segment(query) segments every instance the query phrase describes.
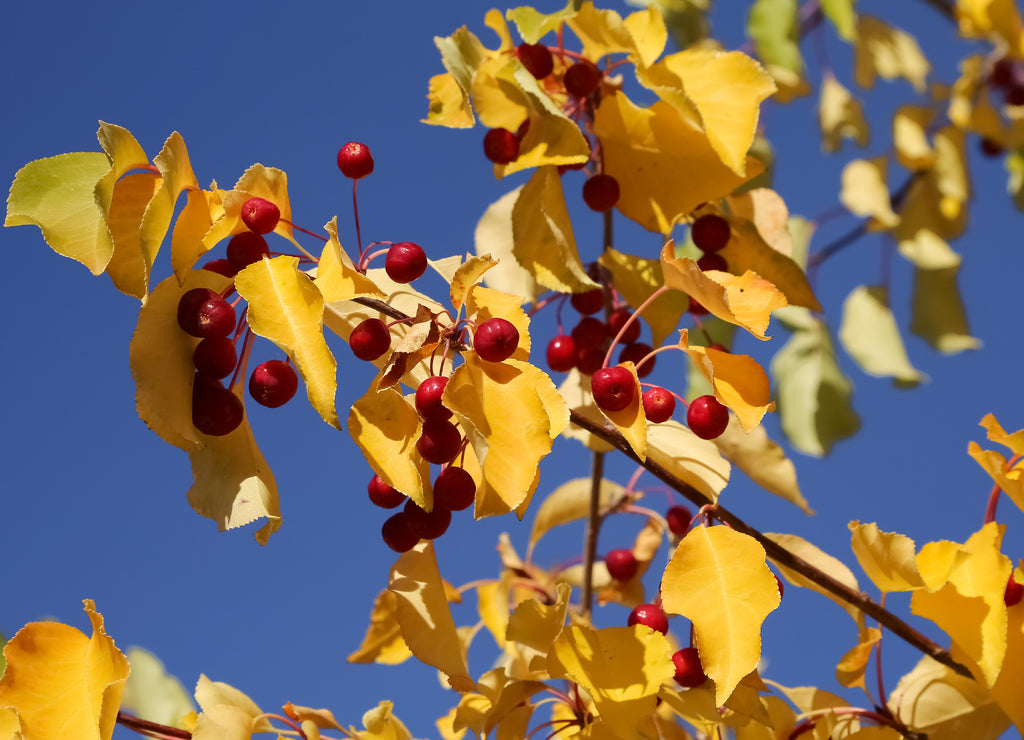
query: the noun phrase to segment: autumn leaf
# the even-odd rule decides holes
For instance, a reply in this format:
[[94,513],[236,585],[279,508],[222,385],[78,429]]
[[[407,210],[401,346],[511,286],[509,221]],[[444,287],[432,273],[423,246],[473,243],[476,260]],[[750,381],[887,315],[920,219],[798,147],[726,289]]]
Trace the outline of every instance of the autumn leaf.
[[824,74],[818,106],[818,120],[822,135],[822,149],[827,152],[835,152],[840,150],[843,139],[851,139],[860,147],[865,147],[869,144],[870,134],[869,125],[864,116],[861,102],[831,74]]
[[931,66],[913,36],[872,16],[859,14],[857,24],[857,36],[854,46],[854,73],[857,84],[866,89],[873,87],[876,76],[888,80],[903,78],[911,82],[918,93],[924,93],[927,75],[931,72]]
[[[1005,456],[996,451],[983,450],[976,442],[970,441],[967,452],[992,478],[998,487],[1024,512],[1024,482],[1021,477],[1024,464],[1018,462],[1011,466]],[[1024,429],[1008,435],[992,414],[987,414],[979,424],[986,429],[988,439],[1009,448],[1015,459],[1024,455]]]
[[401,636],[401,629],[397,616],[397,600],[395,594],[385,589],[376,597],[370,617],[370,622],[360,647],[348,656],[347,661],[351,663],[366,663],[375,662],[388,665],[400,664],[413,655]]
[[[198,181],[193,171],[188,153],[182,136],[174,131],[165,142],[160,152],[154,157],[153,162],[160,175],[159,187],[149,202],[139,228],[140,250],[145,263],[147,285],[149,272],[165,236],[170,227],[176,203],[182,192],[192,193],[200,191]],[[178,222],[184,219],[183,230],[192,232],[191,236],[202,236],[198,227],[211,225],[209,205],[203,197],[188,197],[185,207],[179,215]],[[193,263],[180,267],[176,272],[180,278]],[[187,247],[189,256],[199,257],[199,252]],[[172,233],[172,267],[173,263],[174,238]]]
[[[609,271],[617,290],[631,307],[638,308],[659,289],[664,286],[664,278],[660,259],[644,258],[620,252],[608,247],[597,261]],[[665,339],[674,332],[681,318],[689,309],[688,297],[676,291],[667,291],[658,296],[644,310],[640,317],[651,327],[654,346],[660,346]]]
[[[854,591],[859,593],[860,587],[856,578],[850,569],[840,561],[806,540],[796,535],[775,533],[765,533],[767,537],[795,555]],[[772,559],[773,564],[780,570],[788,582],[798,587],[808,588],[829,598],[849,613],[861,629],[864,625],[864,615],[859,609],[840,597],[784,564]]]
[[[590,478],[577,478],[560,485],[546,497],[536,511],[529,539],[529,551],[549,531],[555,527],[585,518],[589,513],[592,484]],[[602,479],[599,486],[599,506],[605,508],[614,500],[618,499],[625,490],[621,485],[606,479]]]
[[543,603],[533,598],[524,600],[516,607],[509,618],[506,633],[506,640],[518,643],[523,650],[524,657],[529,668],[543,667],[552,644],[564,626],[572,589],[570,585],[563,582],[556,586],[557,600],[552,604]]
[[796,76],[804,75],[805,64],[799,48],[800,38],[799,20],[797,16],[798,6],[797,0],[757,0],[751,5],[746,22],[746,34],[753,41],[758,57],[770,68],[776,68],[787,71]]
[[882,532],[875,523],[862,524],[856,520],[848,524],[852,534],[851,547],[861,567],[876,586],[883,592],[909,591],[924,587],[924,583],[919,575],[915,560],[915,546],[913,540],[906,536],[898,533]]
[[314,283],[321,294],[325,303],[329,303],[364,296],[386,300],[386,294],[366,275],[356,270],[354,263],[340,244],[337,232],[337,219],[333,218],[325,227],[330,239],[325,245],[318,263]]
[[844,303],[839,338],[845,349],[858,364],[864,372],[874,376],[891,377],[895,386],[899,388],[908,388],[916,386],[928,377],[912,366],[906,352],[895,318],[889,305],[888,292],[884,286],[857,286],[847,297]]
[[836,680],[846,688],[861,688],[866,690],[865,675],[872,653],[881,639],[881,632],[879,628],[868,627],[860,637],[858,644],[845,653],[836,667]]
[[506,293],[522,297],[526,302],[535,303],[543,289],[533,274],[518,263],[514,255],[515,248],[513,211],[524,186],[520,187],[504,195],[488,207],[478,223],[474,232],[475,251],[478,256],[489,255],[498,260],[498,264],[486,273],[483,281],[488,287]]
[[195,707],[188,692],[176,677],[167,673],[163,663],[154,655],[148,651],[138,647],[130,647],[127,652],[127,658],[131,671],[124,689],[121,705],[121,709],[147,720],[179,728],[183,727],[182,718],[190,712],[194,711]]
[[192,740],[248,740],[253,733],[274,731],[273,727],[263,711],[243,692],[225,683],[212,681],[201,674],[195,692],[195,697],[202,710],[192,731]]
[[593,63],[610,54],[623,53],[631,55],[632,61],[639,66],[651,64],[663,51],[667,38],[667,31],[661,14],[654,8],[637,11],[624,19],[615,10],[595,8],[593,2],[581,3],[576,14],[567,14],[565,21],[579,39],[583,48],[583,55]]
[[144,250],[140,229],[148,205],[162,185],[161,178],[154,173],[144,172],[125,175],[115,185],[107,218],[107,226],[114,245],[113,253],[105,268],[116,288],[127,295],[144,300],[148,291],[149,273],[156,253]]
[[239,179],[232,190],[225,193],[222,204],[223,211],[203,237],[202,242],[207,251],[224,239],[249,230],[241,219],[241,208],[252,197],[260,197],[276,205],[280,212],[280,219],[273,232],[287,239],[301,249],[301,247],[293,237],[291,223],[291,212],[287,189],[287,175],[277,168],[256,164],[250,167]]
[[877,229],[890,229],[897,225],[899,218],[892,210],[890,193],[887,182],[887,158],[883,156],[868,160],[853,160],[844,167],[841,178],[840,200],[852,214],[873,218],[872,225]]
[[661,423],[649,425],[647,433],[647,455],[649,460],[658,464],[693,487],[714,502],[729,480],[731,467],[712,442],[698,438],[687,426],[672,420]]

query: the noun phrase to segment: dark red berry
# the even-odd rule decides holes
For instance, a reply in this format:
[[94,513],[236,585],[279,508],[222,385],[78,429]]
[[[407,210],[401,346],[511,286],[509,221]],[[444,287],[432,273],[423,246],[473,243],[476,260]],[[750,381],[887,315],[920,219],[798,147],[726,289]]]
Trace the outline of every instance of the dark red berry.
[[997,141],[987,137],[982,137],[979,142],[979,149],[984,156],[992,158],[1000,156],[1005,152],[1004,147]]
[[[607,319],[607,331],[610,336],[615,337],[632,316],[632,312],[627,308],[621,307],[612,312]],[[619,343],[624,344],[630,344],[636,342],[639,338],[641,329],[639,321],[634,320],[619,339]]]
[[575,293],[571,295],[570,300],[571,305],[580,313],[584,315],[588,315],[596,313],[604,307],[604,291],[601,289],[596,289],[580,293]]
[[228,337],[208,337],[200,341],[193,352],[193,363],[198,373],[208,377],[220,379],[232,373],[237,361],[237,355],[234,343]]
[[672,658],[675,669],[674,680],[685,688],[694,688],[703,684],[707,678],[704,672],[697,648],[689,647],[681,649],[673,654]]
[[669,508],[665,516],[667,522],[670,530],[676,537],[682,537],[688,533],[692,517],[691,512],[686,507],[677,505]]
[[484,154],[487,159],[497,164],[508,164],[519,157],[519,141],[516,134],[506,129],[498,128],[489,130],[484,136]]
[[604,322],[593,317],[588,316],[581,319],[571,332],[572,339],[579,351],[590,348],[597,348],[602,347],[607,337],[607,327]]
[[568,372],[575,366],[577,350],[575,344],[570,336],[560,334],[552,339],[549,343],[546,350],[546,359],[548,364],[551,369],[557,372]]
[[709,440],[719,437],[725,430],[729,421],[728,409],[712,395],[704,395],[695,399],[690,403],[687,413],[687,424],[693,433],[702,439]]
[[449,378],[445,376],[431,376],[424,380],[417,389],[415,395],[415,406],[420,415],[425,419],[431,418],[446,419],[452,416],[452,412],[442,404],[442,394],[448,382]]
[[461,511],[472,505],[475,501],[476,484],[471,475],[463,468],[449,465],[439,473],[433,485],[434,505],[452,511]]
[[632,550],[623,548],[610,550],[605,557],[605,564],[610,575],[615,579],[621,581],[628,581],[635,575],[638,569],[638,563],[634,555]]
[[709,314],[711,312],[695,299],[691,296],[689,296],[689,300],[688,311],[692,314],[700,316]]
[[583,98],[587,97],[597,90],[602,80],[602,72],[593,64],[586,61],[580,61],[572,65],[567,69],[563,80],[568,94],[577,98]]
[[655,365],[656,357],[651,357],[641,365],[641,361],[650,354],[653,350],[651,346],[645,343],[635,342],[624,347],[620,353],[618,360],[620,364],[630,360],[636,367],[637,377],[643,378],[649,375],[653,370]]
[[250,377],[249,386],[250,395],[261,405],[271,408],[277,408],[288,402],[295,395],[298,385],[298,376],[292,365],[287,362],[279,360],[270,360],[262,363],[256,367]]
[[553,56],[548,48],[542,44],[532,44],[522,43],[517,48],[516,53],[520,61],[531,75],[538,79],[542,79],[548,76],[553,70],[554,63]]
[[212,436],[223,436],[235,430],[241,423],[244,417],[244,407],[240,399],[232,392],[222,386],[218,380],[197,376],[194,382],[192,404],[192,423],[201,433]]
[[445,533],[451,521],[451,511],[437,506],[433,507],[432,511],[428,512],[419,507],[412,499],[408,499],[403,510],[407,524],[412,531],[423,539],[435,539]]
[[604,359],[605,352],[602,348],[596,347],[590,347],[577,351],[576,364],[576,368],[584,375],[591,376],[602,367]]
[[603,411],[616,412],[625,409],[632,403],[636,395],[636,382],[632,373],[621,365],[610,367],[602,368],[592,373],[591,388],[595,402]]
[[260,233],[251,232],[243,232],[232,237],[228,244],[226,252],[228,262],[235,273],[256,262],[260,261],[262,257],[269,254],[269,248],[265,239]]
[[989,84],[994,87],[1001,88],[1009,85],[1015,75],[1015,64],[1013,60],[1007,57],[1003,57],[996,61],[991,71],[989,79]]
[[497,317],[488,320],[480,324],[475,331],[473,339],[473,346],[476,352],[482,359],[492,362],[501,362],[509,358],[516,351],[519,341],[519,332],[511,322],[503,318]]
[[349,338],[350,347],[357,358],[366,361],[373,361],[383,355],[390,347],[390,334],[387,327],[381,319],[371,318],[363,321],[354,328]]
[[226,277],[234,277],[237,271],[233,268],[228,260],[223,258],[211,260],[203,265],[202,269],[220,274]]
[[707,253],[697,260],[698,267],[703,271],[715,270],[724,272],[728,271],[728,266],[727,262],[720,254],[714,253]]
[[618,201],[620,194],[618,181],[612,176],[605,174],[599,174],[591,177],[584,183],[582,193],[584,202],[592,210],[598,212],[604,212],[613,208]]
[[520,124],[516,131],[516,138],[520,143],[524,139],[528,132],[530,128],[530,120],[527,118]]
[[385,271],[394,282],[405,284],[411,282],[422,276],[427,267],[427,260],[424,250],[417,244],[410,242],[399,242],[393,244],[388,250],[385,260]]
[[639,624],[646,626],[657,632],[667,634],[669,628],[667,615],[661,607],[655,604],[649,603],[637,605],[631,612],[627,621],[628,626]]
[[694,244],[702,251],[708,253],[719,251],[728,243],[731,233],[729,222],[720,216],[713,214],[707,214],[695,220],[691,228],[691,233]]
[[1024,595],[1024,585],[1019,584],[1015,579],[1012,571],[1010,577],[1007,582],[1004,594],[1004,602],[1007,607],[1014,606],[1019,603]]
[[409,551],[419,542],[420,538],[410,527],[403,512],[398,512],[385,521],[381,529],[383,542],[395,552],[402,553]]
[[277,205],[270,201],[259,197],[250,197],[243,205],[241,211],[241,218],[244,224],[253,232],[260,234],[271,233],[276,227],[280,219],[280,211]]
[[1012,106],[1020,106],[1024,105],[1024,81],[1015,78],[1007,87],[1005,91],[1005,104]]
[[675,409],[675,397],[665,388],[657,386],[645,391],[642,397],[643,406],[646,419],[654,423],[660,423],[668,420],[672,415]]
[[711,350],[728,353],[729,351],[725,346],[719,343],[711,343],[706,349]]
[[406,499],[405,495],[387,483],[378,475],[374,475],[371,479],[367,487],[369,497],[372,503],[380,508],[390,509],[394,508],[404,503]]
[[366,145],[356,142],[348,142],[340,149],[337,156],[337,164],[343,175],[351,179],[358,180],[372,173],[374,169],[374,162],[369,149]]
[[236,318],[234,309],[218,292],[205,288],[196,288],[188,291],[182,295],[177,308],[177,320],[179,325],[186,333],[200,338],[219,336],[226,337],[234,331]]
[[421,456],[430,463],[439,464],[449,463],[458,453],[463,439],[457,427],[449,421],[441,419],[426,419],[423,424],[421,434],[416,444],[417,449]]

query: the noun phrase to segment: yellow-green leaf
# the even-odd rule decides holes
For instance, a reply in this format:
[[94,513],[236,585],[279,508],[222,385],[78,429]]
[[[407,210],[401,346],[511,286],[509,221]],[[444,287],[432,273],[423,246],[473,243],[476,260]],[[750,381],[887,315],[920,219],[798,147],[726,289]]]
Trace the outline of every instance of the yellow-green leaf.
[[519,264],[515,257],[515,246],[513,216],[514,207],[523,189],[522,186],[502,196],[489,206],[479,221],[474,232],[475,251],[479,257],[488,254],[498,260],[498,264],[486,273],[484,283],[490,288],[521,297],[532,305],[543,290],[533,274]]
[[864,116],[861,102],[830,73],[826,73],[823,78],[818,107],[818,119],[822,134],[822,149],[827,152],[835,152],[840,150],[843,139],[851,139],[860,147],[868,146],[870,135],[869,126]]
[[891,197],[887,182],[887,158],[883,156],[867,160],[853,160],[844,167],[841,180],[840,200],[847,209],[855,215],[872,218],[877,229],[888,229],[894,227],[899,221],[891,206]]
[[[590,478],[577,478],[559,486],[546,497],[535,513],[529,540],[529,547],[531,551],[538,540],[554,527],[582,519],[588,516],[592,484]],[[599,487],[599,506],[604,508],[622,495],[624,489],[621,485],[602,478]]]
[[566,7],[561,10],[548,14],[544,14],[533,8],[524,6],[511,9],[506,12],[507,19],[515,24],[517,30],[526,43],[534,44],[547,33],[555,31],[568,19],[576,14],[579,3],[574,0],[568,0]]
[[856,520],[848,524],[852,534],[851,547],[861,567],[876,586],[883,592],[907,591],[922,588],[924,584],[917,570],[915,559],[915,546],[913,540],[906,536],[898,533],[882,532],[875,523],[862,524]]
[[799,48],[800,34],[797,0],[756,0],[750,7],[746,23],[746,35],[753,41],[758,57],[767,65],[785,70],[796,75],[803,75],[805,65]]
[[821,4],[824,13],[842,39],[849,42],[854,40],[856,31],[856,13],[854,9],[857,0],[823,0]]
[[196,709],[188,692],[176,677],[167,673],[163,664],[157,657],[148,651],[138,647],[131,647],[127,653],[127,659],[131,669],[124,691],[121,705],[122,709],[150,721],[181,728],[183,716]]
[[859,286],[849,293],[844,302],[839,337],[844,348],[863,370],[870,375],[892,378],[895,386],[899,388],[914,387],[928,377],[913,367],[908,357],[894,316],[888,304],[888,290],[883,286]]
[[923,338],[935,349],[946,354],[981,348],[982,341],[971,335],[968,319],[958,284],[959,264],[951,267],[935,269],[916,267],[914,275],[912,306],[911,332]]
[[717,399],[735,413],[745,431],[749,431],[759,425],[765,413],[774,409],[774,403],[769,400],[769,382],[763,368],[751,357],[699,346],[689,346],[688,329],[680,332],[679,346],[687,353],[697,368],[711,384]]

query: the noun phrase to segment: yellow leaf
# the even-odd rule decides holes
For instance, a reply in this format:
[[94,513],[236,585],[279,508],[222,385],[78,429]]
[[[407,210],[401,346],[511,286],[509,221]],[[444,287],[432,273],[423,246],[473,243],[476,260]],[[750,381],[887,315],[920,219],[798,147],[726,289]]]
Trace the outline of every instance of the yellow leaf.
[[397,596],[397,612],[403,639],[418,659],[437,668],[444,673],[450,686],[459,691],[473,691],[476,684],[469,675],[464,647],[456,632],[442,581],[437,567],[432,542],[422,541],[411,550],[401,555],[391,570],[388,590]]
[[928,129],[935,116],[935,110],[925,106],[903,105],[895,113],[893,119],[893,141],[896,148],[897,161],[908,170],[928,169],[934,164],[936,153],[928,141]]
[[499,648],[504,648],[506,641],[505,634],[510,612],[509,609],[510,573],[504,572],[500,580],[479,584],[475,590],[477,595],[478,613],[484,625],[493,636]]
[[843,139],[851,139],[860,147],[865,147],[869,144],[870,133],[869,126],[863,114],[861,102],[830,73],[826,73],[823,78],[818,106],[818,119],[822,134],[822,149],[827,152],[835,152],[841,149]]
[[860,638],[858,644],[847,652],[840,661],[836,669],[836,681],[847,688],[861,688],[866,690],[865,681],[865,674],[869,660],[876,644],[881,640],[881,632],[878,628],[868,627]]
[[[193,171],[183,137],[177,132],[173,132],[165,142],[160,152],[154,157],[153,161],[162,178],[159,189],[154,195],[147,208],[139,230],[140,246],[148,267],[152,265],[171,223],[176,201],[183,191],[190,193],[199,191],[198,181]],[[197,222],[210,226],[202,212],[209,217],[209,210],[198,198],[190,200],[197,212],[188,212],[187,207],[178,218],[186,218],[186,229],[198,231]],[[194,235],[201,238],[201,232]]]
[[262,711],[247,695],[225,683],[210,681],[205,675],[201,675],[196,688],[195,699],[203,709],[192,732],[193,740],[248,740],[254,732],[274,732],[273,727]]
[[966,149],[966,133],[956,126],[948,125],[938,131],[935,136],[936,159],[934,169],[937,190],[942,196],[939,202],[939,210],[944,218],[955,221],[964,217],[964,205],[972,196]]
[[[592,484],[590,478],[577,478],[559,486],[547,496],[535,513],[529,540],[529,548],[532,549],[540,538],[554,527],[588,517]],[[622,486],[606,479],[602,479],[599,488],[599,506],[604,509],[614,500],[618,499],[625,490]]]
[[1019,11],[1014,0],[958,0],[955,4],[956,17],[959,23],[961,35],[970,38],[985,38],[992,35],[999,36],[1009,48],[1010,53],[1018,57],[1024,50],[1022,46],[1022,37],[1024,30]]
[[948,581],[952,572],[961,566],[970,555],[959,543],[947,541],[925,543],[917,554],[915,560],[917,569],[928,591],[937,591]]
[[191,189],[187,191],[186,202],[176,221],[172,232],[171,245],[171,266],[179,282],[183,282],[189,271],[206,249],[202,239],[212,225],[214,217],[214,194],[205,190]]
[[451,280],[450,294],[452,304],[455,311],[460,311],[473,289],[480,281],[484,274],[496,265],[498,261],[487,255],[469,257],[458,266]]
[[177,678],[167,673],[163,664],[155,655],[139,647],[130,647],[127,653],[127,658],[131,671],[124,690],[121,705],[121,709],[154,722],[182,728],[182,717],[196,710],[188,692]]
[[890,229],[897,225],[899,218],[892,209],[886,171],[887,161],[885,155],[868,160],[853,160],[844,167],[841,179],[840,201],[852,214],[873,219],[877,229]]
[[336,377],[336,361],[323,336],[324,298],[310,278],[298,270],[298,257],[281,256],[272,258],[264,258],[240,271],[235,278],[235,290],[249,303],[247,315],[250,328],[256,335],[268,338],[284,351],[295,364],[305,383],[310,403],[326,422],[339,429],[340,425],[335,407]]
[[471,128],[475,122],[468,93],[449,72],[432,76],[429,81],[428,97],[429,105],[427,118],[420,121],[432,125],[439,125],[454,128]]
[[[546,684],[532,680],[521,680],[509,676],[504,668],[497,668],[484,674],[477,685],[477,690],[481,693],[464,695],[455,714],[453,728],[469,728],[478,736],[489,735],[494,728],[498,727],[498,737],[509,737],[503,733],[510,729],[507,723],[517,724],[516,715],[523,709],[533,710],[533,706],[528,706],[530,697],[547,688]],[[521,738],[525,736],[525,731],[510,737]]]
[[957,279],[960,264],[952,267],[936,269],[928,269],[919,267],[915,269],[912,305],[911,331],[924,339],[938,351],[948,354],[981,348],[982,341],[971,335],[963,303],[958,286]]
[[359,740],[411,740],[412,736],[405,726],[393,713],[393,705],[391,701],[384,700],[380,702],[378,706],[364,713],[362,719],[366,731],[359,731],[350,726],[349,734]]
[[547,33],[555,31],[568,19],[574,16],[577,12],[576,4],[573,0],[569,0],[565,8],[546,15],[531,7],[523,6],[508,10],[506,14],[507,19],[515,24],[518,32],[526,43],[534,44]]
[[506,293],[522,297],[525,301],[534,304],[543,290],[532,273],[520,265],[515,258],[515,246],[513,216],[514,207],[524,187],[520,187],[504,195],[489,206],[479,221],[474,232],[475,250],[478,256],[489,255],[497,259],[499,263],[486,273],[485,282],[488,287]]
[[366,663],[375,662],[388,665],[400,664],[413,655],[402,638],[397,616],[397,599],[391,591],[384,590],[376,597],[370,619],[370,623],[359,648],[348,656],[347,661],[351,663]]
[[[575,367],[568,373],[566,378],[558,389],[558,393],[564,398],[568,408],[597,424],[604,424],[604,419],[593,398],[590,383],[590,377],[582,375]],[[570,423],[563,431],[563,436],[579,441],[588,448],[596,452],[607,452],[616,448],[582,428]]]
[[203,238],[204,248],[210,249],[223,239],[248,230],[247,226],[241,221],[241,208],[250,197],[261,197],[275,204],[280,210],[280,220],[273,232],[287,239],[299,247],[292,234],[290,204],[287,191],[287,176],[282,170],[255,163],[237,181],[233,190],[226,193],[223,200],[223,211],[220,216],[212,225]]
[[115,184],[106,223],[115,248],[105,268],[116,288],[127,295],[144,300],[148,291],[149,277],[155,251],[147,252],[144,248],[140,229],[147,207],[162,185],[161,177],[151,172],[126,174]]
[[609,420],[627,442],[632,450],[642,462],[646,459],[648,423],[643,409],[642,398],[642,392],[633,362],[628,361],[619,365],[628,369],[633,378],[634,384],[634,393],[629,405],[618,411],[610,411],[600,408],[600,413]]
[[716,705],[722,705],[743,678],[757,666],[761,656],[760,630],[765,617],[780,605],[780,596],[775,577],[767,566],[763,547],[752,538],[723,526],[710,527],[700,526],[692,529],[682,540],[673,554],[662,580],[662,603],[666,612],[684,615],[692,621],[704,671],[716,684]]
[[911,82],[918,93],[923,93],[931,66],[913,36],[872,16],[859,13],[857,24],[857,36],[854,48],[855,77],[857,84],[866,89],[873,87],[876,76],[889,80],[902,77]]
[[547,604],[531,598],[522,602],[515,608],[508,621],[506,639],[517,643],[522,647],[525,660],[532,670],[534,659],[540,666],[544,663],[553,642],[562,630],[565,620],[572,589],[570,585],[563,582],[556,585],[557,599],[554,604]]
[[565,22],[578,37],[583,47],[583,55],[595,63],[608,54],[623,53],[634,55],[634,62],[640,64],[650,64],[662,53],[667,39],[667,30],[661,15],[654,7],[632,14],[624,20],[615,10],[595,10],[593,2],[582,3],[577,13],[566,18]]
[[[647,259],[606,248],[598,260],[601,265],[610,271],[617,290],[629,305],[635,309],[644,303],[653,293],[665,284],[660,259]],[[689,305],[688,298],[676,291],[666,291],[645,308],[641,317],[651,328],[654,346],[660,346],[666,337],[673,333],[681,318],[688,310]]]
[[662,423],[649,425],[647,436],[647,455],[649,460],[657,463],[676,476],[680,478],[714,502],[729,480],[731,467],[713,443],[699,438],[683,424],[670,420]]
[[[850,569],[840,561],[817,547],[796,535],[772,533],[766,533],[765,536],[854,591],[859,592],[860,588],[856,578]],[[773,564],[780,570],[787,581],[795,586],[811,589],[829,598],[846,610],[863,630],[864,616],[860,610],[808,578],[773,559]]]
[[852,535],[851,547],[861,567],[876,586],[883,592],[892,592],[914,590],[925,586],[917,570],[915,558],[915,546],[913,540],[906,536],[898,533],[882,532],[875,523],[862,524],[858,521],[852,521],[849,525]]
[[894,316],[888,304],[888,290],[883,286],[858,286],[849,294],[844,302],[839,338],[845,349],[866,374],[892,378],[896,386],[902,388],[914,387],[928,377],[914,368],[908,357]]
[[[1024,705],[1020,700],[1020,687],[1024,678],[1024,610],[1019,603],[1007,611],[1007,645],[1005,658],[998,677],[988,693],[1013,723],[1018,732],[1024,732]],[[1018,567],[1014,572],[1014,578],[1019,583],[1024,583],[1024,569]]]
[[344,730],[331,711],[327,709],[317,709],[296,705],[289,702],[284,705],[285,713],[290,717],[304,723],[309,722],[318,728]]
[[357,271],[353,262],[341,245],[337,233],[337,220],[335,216],[325,227],[330,237],[324,248],[318,265],[314,282],[326,303],[366,296],[386,300],[386,295],[368,276]]

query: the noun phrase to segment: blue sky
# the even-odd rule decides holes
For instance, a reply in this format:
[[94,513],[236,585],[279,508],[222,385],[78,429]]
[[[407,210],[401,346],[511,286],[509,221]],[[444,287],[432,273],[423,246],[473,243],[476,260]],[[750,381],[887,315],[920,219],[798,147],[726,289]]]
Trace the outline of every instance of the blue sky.
[[[384,517],[365,497],[370,471],[347,434],[331,430],[302,402],[251,415],[257,438],[277,477],[286,524],[263,549],[248,530],[223,533],[191,511],[184,497],[191,480],[186,456],[147,431],[135,412],[127,351],[138,303],[48,249],[35,228],[0,231],[6,263],[0,293],[8,337],[1,371],[6,422],[0,431],[7,573],[0,628],[8,636],[28,621],[51,617],[85,628],[81,599],[94,598],[119,646],[140,645],[156,653],[190,690],[200,674],[238,686],[270,712],[287,702],[331,708],[344,723],[358,724],[363,712],[388,697],[417,737],[435,736],[433,721],[455,703],[425,666],[349,666],[344,659],[362,639],[374,595],[385,586],[393,556],[376,534]],[[199,180],[229,186],[254,161],[286,170],[295,222],[313,230],[338,214],[344,243],[354,243],[349,186],[335,166],[336,149],[350,139],[367,143],[377,169],[359,188],[364,239],[418,242],[432,258],[473,250],[473,228],[487,206],[525,178],[496,183],[480,149],[484,130],[455,131],[425,126],[427,79],[442,69],[432,38],[465,25],[488,39],[480,3],[181,3],[171,6],[121,0],[102,5],[19,3],[6,10],[0,38],[5,94],[0,170],[8,180],[29,160],[70,151],[95,151],[98,120],[124,125],[154,154],[174,129],[183,135]],[[1024,261],[1019,245],[1021,219],[1004,192],[1005,176],[998,161],[973,161],[975,178],[970,230],[953,246],[965,256],[960,285],[981,350],[946,358],[908,336],[910,358],[931,380],[913,391],[895,391],[888,380],[866,377],[840,352],[842,366],[854,381],[862,431],[821,461],[793,453],[804,494],[819,513],[811,518],[759,491],[739,474],[722,499],[728,507],[763,530],[799,533],[853,566],[847,522],[856,518],[924,541],[965,538],[980,525],[991,483],[966,453],[967,441],[985,439],[977,421],[994,411],[1008,431],[1024,426],[1020,393],[1019,285]],[[907,83],[884,83],[865,96],[873,125],[872,143],[861,153],[848,144],[839,156],[821,156],[812,102],[767,110],[765,123],[779,155],[776,186],[793,212],[812,217],[837,205],[838,172],[850,157],[885,153],[892,105],[914,98]],[[815,684],[835,692],[834,664],[854,643],[855,631],[842,611],[816,596],[791,589],[764,629],[767,675],[787,685]],[[509,517],[475,523],[463,513],[437,545],[442,572],[454,584],[498,574],[494,545],[503,530],[524,548],[528,528]],[[936,67],[935,78],[949,82],[966,45],[956,41],[951,27],[924,3],[864,2],[860,6],[916,33]],[[873,237],[851,247],[820,269],[816,290],[835,329],[844,296],[855,285],[877,281],[883,242]],[[577,444],[565,441],[543,468],[543,489],[586,474],[590,463]],[[372,375],[339,344],[339,413],[363,393]],[[897,259],[892,269],[893,304],[904,328],[909,321],[911,266]],[[714,18],[728,47],[741,44],[741,3],[722,0]],[[569,527],[537,552],[555,563],[580,550],[581,531]],[[1005,550],[1015,560],[1024,553],[1021,514],[1004,499],[999,519],[1009,525]],[[917,661],[913,651],[886,637],[887,687]],[[660,237],[621,226],[617,246],[625,251],[656,254]],[[579,205],[578,238],[590,260],[598,253],[599,220]],[[640,522],[613,522],[598,550],[628,545]],[[847,85],[850,52],[829,33],[830,56]],[[496,655],[481,635],[470,658],[478,674]],[[851,218],[829,226],[812,241],[812,251],[856,224]],[[553,334],[553,317],[536,319],[535,349]],[[673,383],[685,366],[660,362],[660,381]],[[632,467],[617,459],[608,476],[625,483]],[[624,623],[624,608],[604,609],[605,624]],[[476,621],[472,602],[455,613],[458,624]],[[769,433],[781,440],[776,420],[768,420]],[[786,332],[773,323],[779,347]],[[889,600],[905,613],[906,598]]]

